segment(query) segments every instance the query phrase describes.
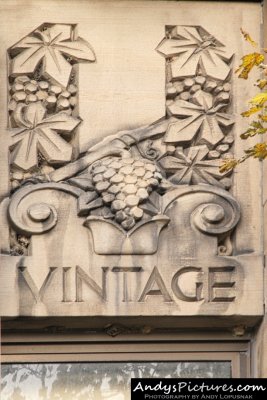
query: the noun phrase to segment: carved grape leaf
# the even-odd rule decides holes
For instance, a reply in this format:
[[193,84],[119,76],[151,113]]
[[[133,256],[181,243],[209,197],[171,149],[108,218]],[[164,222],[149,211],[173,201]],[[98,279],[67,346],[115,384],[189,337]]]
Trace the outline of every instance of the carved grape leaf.
[[219,182],[229,171],[218,170],[221,165],[221,160],[207,160],[205,159],[209,151],[208,147],[205,145],[201,146],[195,146],[190,148],[187,156],[183,151],[179,151],[173,156],[167,156],[160,160],[160,165],[169,173],[174,174],[170,177],[170,181],[175,184],[199,184],[203,183],[218,186],[224,188],[223,184]]
[[12,140],[11,145],[11,163],[25,171],[29,170],[38,165],[38,150],[48,162],[58,164],[70,161],[72,156],[72,146],[63,139],[59,134],[69,135],[78,125],[81,121],[78,119],[61,112],[51,116],[45,117],[46,110],[40,102],[36,102],[26,106],[23,104],[18,104],[13,116],[18,128],[12,130],[11,136]]
[[198,140],[198,144],[208,144],[212,146],[216,145],[224,136],[220,126],[228,127],[234,123],[232,116],[228,114],[219,112],[220,108],[224,107],[226,104],[220,103],[214,107],[213,102],[213,97],[208,93],[199,90],[198,96],[194,100],[196,104],[186,101],[178,99],[170,105],[168,107],[169,112],[174,116],[182,118],[169,125],[165,139],[165,143],[180,143],[191,142],[199,131]]
[[173,28],[170,38],[163,39],[156,50],[167,58],[171,58],[170,66],[172,71],[172,78],[195,76],[200,65],[203,68],[207,76],[221,80],[225,80],[230,71],[229,67],[226,62],[230,60],[233,54],[231,53],[227,53],[225,48],[222,44],[206,31],[202,28],[190,26],[178,26]]
[[48,28],[44,31],[37,30],[14,45],[11,49],[21,50],[11,61],[11,74],[26,74],[33,73],[41,61],[42,65],[42,73],[45,78],[50,78],[65,87],[67,86],[71,74],[72,66],[66,58],[69,57],[77,62],[95,61],[95,56],[93,50],[87,42],[81,38],[73,39],[72,27],[69,25],[58,24]]

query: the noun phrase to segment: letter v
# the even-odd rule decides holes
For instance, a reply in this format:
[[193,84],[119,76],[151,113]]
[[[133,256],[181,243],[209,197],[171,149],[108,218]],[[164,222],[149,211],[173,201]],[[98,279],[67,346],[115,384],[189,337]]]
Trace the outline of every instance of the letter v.
[[31,292],[34,298],[37,303],[43,299],[44,293],[46,289],[49,285],[57,269],[57,267],[50,267],[50,270],[47,275],[39,291],[37,287],[26,267],[22,266],[17,267],[21,273]]

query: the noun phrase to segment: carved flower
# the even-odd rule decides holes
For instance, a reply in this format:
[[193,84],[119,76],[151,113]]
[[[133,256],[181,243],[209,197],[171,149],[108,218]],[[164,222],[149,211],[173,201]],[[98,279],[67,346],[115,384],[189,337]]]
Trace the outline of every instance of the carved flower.
[[[73,27],[70,25],[58,24],[50,27],[43,31],[36,30],[13,46],[10,50],[10,54],[17,54],[11,59],[11,74],[26,74],[33,73],[41,61],[42,65],[42,74],[47,78],[51,78],[66,88],[71,74],[72,66],[67,58],[68,56],[76,62],[95,61],[95,56],[93,50],[87,42],[81,38],[74,39],[73,34]],[[18,54],[15,53],[20,50]]]
[[165,142],[176,143],[190,142],[197,134],[199,132],[197,139],[197,144],[208,144],[212,146],[216,145],[224,136],[220,126],[227,127],[235,123],[231,114],[221,113],[218,111],[226,105],[222,102],[215,106],[214,97],[209,93],[200,90],[193,96],[192,100],[194,103],[182,100],[177,100],[167,107],[173,116],[183,118],[169,125],[166,136]]
[[169,180],[175,184],[198,184],[203,183],[218,186],[224,188],[224,185],[220,181],[228,172],[220,173],[219,168],[221,164],[221,160],[205,160],[209,150],[206,145],[199,146],[191,147],[187,155],[182,151],[176,151],[175,156],[165,156],[160,162],[161,165],[168,173],[173,174]]
[[46,110],[40,102],[36,102],[26,106],[23,104],[18,104],[17,108],[13,114],[14,119],[18,128],[12,129],[11,135],[12,139],[11,150],[11,163],[25,171],[29,170],[38,164],[38,150],[48,162],[58,164],[70,161],[72,156],[72,146],[63,139],[59,134],[69,135],[77,126],[81,121],[78,119],[61,112],[51,116],[45,117]]
[[169,37],[164,39],[156,49],[167,58],[172,58],[171,63],[172,78],[195,76],[199,67],[203,70],[207,76],[221,80],[225,80],[230,71],[229,66],[225,63],[230,60],[233,54],[232,53],[228,54],[223,44],[222,44],[201,27],[185,26],[175,26],[171,31]]

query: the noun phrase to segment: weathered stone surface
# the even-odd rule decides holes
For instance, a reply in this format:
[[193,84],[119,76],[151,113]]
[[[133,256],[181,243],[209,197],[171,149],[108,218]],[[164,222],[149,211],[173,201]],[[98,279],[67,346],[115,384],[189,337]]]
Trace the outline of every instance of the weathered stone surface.
[[36,92],[37,99],[41,101],[46,99],[48,97],[48,93],[47,92],[43,90],[40,90]]
[[46,99],[46,104],[48,108],[51,108],[55,106],[57,101],[57,98],[53,95],[49,95]]
[[28,94],[26,97],[26,104],[37,102],[38,99],[36,95],[34,94]]
[[59,111],[68,109],[70,107],[70,103],[67,99],[62,97],[63,98],[59,98],[57,102],[57,108]]
[[36,84],[30,83],[26,85],[25,88],[25,92],[28,94],[32,94],[36,93],[37,89],[38,91],[38,86]]
[[[5,56],[0,59],[2,98],[6,87],[11,87],[1,109],[1,198],[5,199],[1,206],[0,218],[2,249],[0,304],[2,315],[11,316],[139,316],[210,317],[210,322],[215,316],[250,321],[260,318],[263,312],[263,296],[262,285],[263,265],[261,256],[260,173],[254,161],[239,171],[233,185],[231,177],[218,173],[220,158],[231,157],[233,140],[238,154],[243,144],[237,139],[243,125],[239,116],[243,109],[244,83],[231,79],[233,52],[238,59],[243,50],[238,29],[247,16],[254,21],[251,34],[257,41],[259,37],[259,18],[251,7],[240,16],[240,6],[233,3],[224,20],[233,28],[228,36],[219,2],[207,6],[210,12],[200,13],[197,4],[149,2],[127,2],[127,6],[116,2],[116,7],[92,7],[91,2],[80,2],[73,20],[72,7],[65,9],[64,24],[54,24],[54,15],[61,15],[59,2],[47,1],[48,17],[54,30],[61,32],[59,46],[71,37],[78,47],[89,40],[87,62],[94,61],[92,47],[97,50],[97,62],[93,67],[88,63],[78,68],[85,54],[59,57],[65,68],[54,67],[38,78],[35,59],[27,63],[32,72],[18,71],[24,52],[15,47],[39,27],[40,12],[36,4],[31,4],[31,21],[28,36],[22,23],[5,39],[12,75],[7,86]],[[21,108],[25,99],[18,99],[7,114],[6,101],[19,92],[26,93],[26,86],[30,96],[37,96],[38,109]],[[195,53],[187,59],[190,53],[172,47],[172,40],[164,36],[165,26],[174,27],[175,45],[185,35]],[[51,131],[29,133],[41,113],[47,113],[39,125],[51,130],[57,125],[50,146],[41,137]],[[15,245],[9,250],[11,228],[18,237],[24,253],[20,255],[6,255],[18,250]],[[14,131],[14,143],[10,146],[14,193],[10,193],[8,163],[9,156],[8,139]],[[22,120],[29,135],[24,143],[16,134]],[[165,114],[165,71],[173,74],[167,84],[168,110]],[[89,15],[93,25],[89,31],[79,7]],[[63,111],[61,120],[56,119],[60,110],[73,112],[72,117]],[[108,44],[102,12],[109,27]],[[4,38],[7,26],[5,22],[0,28]],[[205,32],[212,36],[212,41],[205,42]],[[157,49],[164,58],[154,51],[157,41],[162,39]],[[230,113],[232,108],[236,116],[235,127]],[[209,53],[215,59],[214,66],[209,61]],[[30,180],[21,187],[20,178]],[[135,8],[139,12],[129,13],[128,7]],[[9,115],[10,119],[9,131],[5,125]],[[52,168],[51,173],[43,174],[47,167]],[[127,17],[127,24],[117,24]],[[240,204],[242,217],[239,221]]]
[[19,91],[23,91],[24,89],[24,88],[23,84],[17,83],[15,83],[11,88],[11,93],[14,93]]
[[144,213],[143,210],[138,207],[133,207],[130,212],[131,212],[131,213],[136,220],[137,220],[141,219]]
[[107,204],[111,203],[114,199],[115,201],[115,197],[114,195],[109,193],[104,193],[106,194],[102,194],[103,202]]
[[115,212],[118,211],[122,210],[126,207],[126,203],[124,201],[120,200],[115,200],[112,202],[111,209],[111,210]]
[[13,98],[16,102],[20,102],[25,100],[27,96],[25,92],[23,91],[19,91],[21,92],[15,92],[13,96]]
[[[116,174],[112,176],[110,180],[111,183],[119,183],[123,181],[124,180],[124,176],[121,174]],[[115,169],[116,167],[114,167],[114,164],[113,165],[113,166]]]
[[69,104],[73,107],[77,106],[78,102],[78,101],[77,97],[73,96],[70,98],[69,99]]
[[66,90],[67,91],[62,91],[62,92],[59,97],[60,98],[61,98],[70,99],[68,98],[72,95],[71,94],[70,92]]
[[108,181],[99,181],[101,182],[97,182],[96,185],[96,190],[101,193],[102,192],[106,191],[109,188],[110,184]]
[[62,88],[60,86],[52,85],[49,90],[52,95],[58,95],[62,92]]
[[139,200],[138,196],[134,195],[128,195],[125,200],[126,204],[131,207],[133,207],[137,205],[138,205],[139,201]]
[[49,87],[49,85],[47,81],[40,81],[38,84],[39,88],[42,90],[47,90]]

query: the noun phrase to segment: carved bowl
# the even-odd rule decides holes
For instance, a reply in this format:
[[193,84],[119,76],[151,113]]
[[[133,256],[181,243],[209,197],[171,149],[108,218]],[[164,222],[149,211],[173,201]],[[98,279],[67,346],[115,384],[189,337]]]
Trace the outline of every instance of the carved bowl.
[[158,215],[147,221],[142,221],[135,226],[134,228],[127,232],[125,231],[118,225],[112,221],[97,217],[90,216],[85,220],[84,224],[91,232],[93,240],[94,250],[97,254],[104,255],[128,255],[132,254],[141,255],[147,255],[154,254],[158,248],[159,235],[162,229],[169,223],[170,219],[165,215]]

